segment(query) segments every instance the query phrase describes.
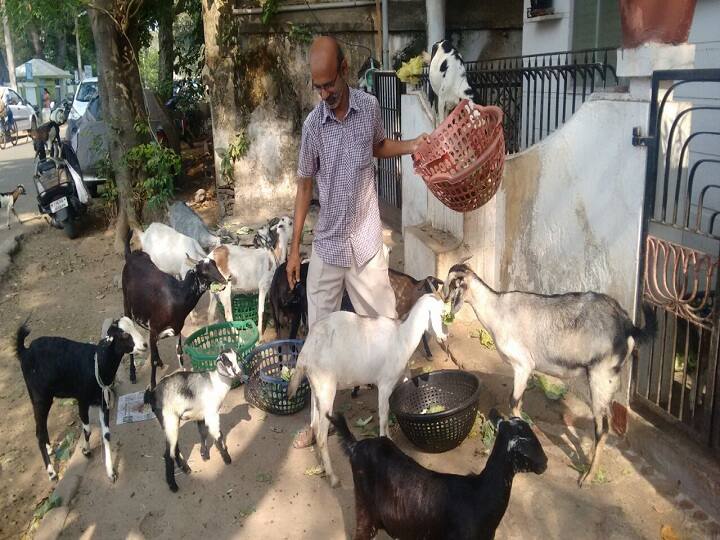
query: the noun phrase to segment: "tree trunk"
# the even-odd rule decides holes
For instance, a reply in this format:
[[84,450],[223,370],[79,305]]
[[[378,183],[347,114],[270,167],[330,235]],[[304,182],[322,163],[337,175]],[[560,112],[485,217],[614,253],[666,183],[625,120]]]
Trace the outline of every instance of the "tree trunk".
[[30,23],[27,28],[27,31],[30,37],[34,53],[34,58],[45,59],[44,53],[43,46],[40,33],[34,23]]
[[160,97],[163,103],[169,99],[172,95],[174,55],[173,18],[174,13],[173,2],[169,0],[160,3],[158,17],[159,28],[158,32],[159,50],[159,59],[158,82]]
[[5,44],[6,58],[6,62],[9,74],[9,79],[11,87],[17,90],[17,85],[15,71],[14,51],[12,41],[10,26],[5,4],[5,0],[0,0],[0,9],[2,12],[2,19]]
[[58,29],[57,42],[57,51],[55,61],[55,65],[62,69],[66,69],[67,55],[67,33],[64,25],[60,25],[62,26]]
[[[147,113],[145,109],[139,72],[134,53],[130,45],[108,13],[112,14],[116,20],[122,21],[122,15],[125,11],[120,0],[96,0],[88,10],[95,43],[100,91],[103,100],[104,116],[111,123],[108,130],[110,158],[114,166],[115,178],[119,196],[118,205],[118,214],[115,233],[115,250],[122,252],[128,227],[138,227],[139,222],[132,199],[133,175],[125,161],[125,156],[130,148],[147,141],[146,137],[138,134],[135,128],[136,122],[147,123]],[[127,27],[137,23],[133,20],[120,22]]]

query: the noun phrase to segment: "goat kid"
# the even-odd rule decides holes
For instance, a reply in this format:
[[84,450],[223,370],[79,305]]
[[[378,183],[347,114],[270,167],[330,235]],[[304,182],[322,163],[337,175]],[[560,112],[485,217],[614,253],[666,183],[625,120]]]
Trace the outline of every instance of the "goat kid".
[[406,455],[388,437],[377,437],[357,441],[351,432],[343,415],[339,414],[328,418],[336,428],[344,452],[349,457],[353,474],[356,508],[356,521],[355,540],[370,540],[383,528],[392,538],[434,540],[450,538],[454,540],[492,540],[508,506],[514,477],[517,472],[533,472],[540,475],[547,469],[547,458],[538,439],[528,424],[520,418],[502,419],[491,411],[491,418],[496,427],[496,437],[492,451],[482,472],[465,476],[435,472],[423,467]]
[[38,443],[44,464],[50,480],[56,480],[57,476],[49,456],[52,451],[47,426],[47,420],[54,398],[73,398],[77,400],[80,418],[83,426],[84,438],[83,455],[90,457],[89,439],[90,435],[89,406],[99,406],[99,416],[104,444],[106,474],[114,482],[118,477],[113,468],[110,446],[109,415],[110,404],[109,387],[113,385],[118,367],[125,353],[146,351],[147,343],[130,319],[123,317],[111,323],[106,335],[98,344],[82,343],[59,337],[40,337],[32,341],[29,347],[25,347],[25,339],[31,332],[26,323],[18,328],[16,335],[16,351],[33,408]]
[[[219,271],[216,262],[206,257],[199,261],[188,259],[187,264],[193,266],[181,281],[162,271],[154,264],[148,254],[140,251],[130,252],[129,234],[126,240],[125,257],[126,261],[122,274],[122,285],[125,315],[149,330],[151,366],[151,388],[156,386],[156,369],[163,366],[157,346],[158,340],[166,337],[177,336],[178,341],[176,350],[179,364],[183,366],[181,334],[186,318],[212,283],[227,284],[226,280]],[[130,358],[130,381],[136,383],[136,369],[133,354]]]
[[179,232],[164,224],[155,222],[150,225],[145,231],[135,230],[134,235],[137,239],[143,251],[149,255],[153,263],[161,270],[182,280],[189,270],[195,266],[188,259],[200,260],[208,256],[196,240]]
[[207,434],[211,435],[225,463],[230,465],[231,459],[220,426],[219,410],[234,380],[242,375],[235,351],[229,350],[220,354],[216,361],[216,370],[203,372],[176,372],[161,379],[155,388],[146,390],[143,401],[150,405],[164,432],[166,440],[166,447],[164,455],[166,480],[171,491],[178,492],[174,471],[175,463],[187,475],[191,471],[178,445],[178,436],[181,422],[196,421],[199,430],[201,447],[200,453],[203,460],[209,460],[209,449],[207,445]]
[[429,77],[429,82],[438,99],[437,123],[438,127],[457,104],[464,99],[474,101],[475,95],[467,80],[465,65],[461,55],[449,40],[442,40],[435,43],[432,47],[430,58]]
[[447,338],[442,321],[443,302],[436,294],[427,294],[419,299],[404,321],[382,317],[362,317],[356,314],[342,311],[334,312],[314,324],[306,339],[297,361],[296,369],[288,385],[288,396],[293,397],[303,377],[307,375],[311,388],[311,427],[321,453],[323,464],[333,487],[339,483],[333,471],[327,446],[327,439],[329,423],[326,414],[331,412],[337,390],[372,384],[378,388],[378,413],[381,436],[387,433],[390,394],[407,369],[408,361],[425,331],[430,331],[443,343]]
[[636,345],[649,341],[656,332],[656,321],[651,308],[645,308],[645,328],[637,328],[618,302],[605,294],[591,292],[544,295],[520,291],[496,292],[487,285],[465,264],[457,264],[450,269],[443,291],[445,298],[450,300],[452,312],[456,313],[465,301],[469,303],[479,321],[492,337],[500,357],[514,369],[514,382],[510,405],[514,417],[521,415],[522,397],[533,370],[565,378],[587,373],[595,428],[595,444],[588,471],[578,479],[580,485],[595,474],[608,430],[607,421],[611,399],[619,386],[621,371]]
[[19,184],[13,191],[0,193],[0,209],[6,209],[6,228],[10,230],[10,213],[12,213],[20,224],[22,223],[14,207],[17,201],[20,196],[26,194],[26,191],[23,185]]
[[218,300],[222,303],[226,321],[233,321],[231,300],[233,292],[246,293],[258,292],[258,328],[261,342],[264,328],[263,319],[265,300],[268,293],[277,267],[286,260],[288,243],[292,235],[292,221],[289,217],[280,218],[275,228],[276,235],[273,247],[253,248],[229,245],[223,245],[213,250],[209,257],[216,263],[219,270],[230,285],[218,293],[211,293],[208,314],[208,320],[214,320]]

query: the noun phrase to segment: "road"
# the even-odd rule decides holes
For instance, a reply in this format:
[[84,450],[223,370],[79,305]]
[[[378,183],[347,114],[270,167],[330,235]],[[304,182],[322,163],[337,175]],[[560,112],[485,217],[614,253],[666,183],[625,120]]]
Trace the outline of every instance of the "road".
[[[18,184],[24,184],[27,194],[20,197],[16,205],[16,210],[20,218],[24,222],[38,218],[35,190],[32,181],[33,172],[34,152],[31,139],[27,137],[21,137],[17,147],[9,146],[0,151],[0,192],[12,191]],[[11,228],[9,232],[5,227],[6,221],[5,209],[1,209],[0,214],[0,245],[9,236],[16,233],[22,226],[11,215],[10,222]]]

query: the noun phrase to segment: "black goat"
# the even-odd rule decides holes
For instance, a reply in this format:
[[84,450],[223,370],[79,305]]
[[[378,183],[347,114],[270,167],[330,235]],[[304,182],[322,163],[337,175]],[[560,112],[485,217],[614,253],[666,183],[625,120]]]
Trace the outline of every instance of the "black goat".
[[287,278],[286,261],[276,268],[268,295],[269,296],[275,328],[279,339],[280,328],[288,322],[290,327],[289,339],[296,339],[301,322],[307,325],[307,313],[308,309],[307,302],[306,284],[309,262],[301,263],[300,278],[294,289],[290,289]]
[[[122,274],[122,284],[125,315],[149,330],[151,369],[151,388],[156,387],[156,369],[163,366],[157,346],[158,340],[164,337],[178,336],[177,350],[178,362],[183,365],[181,335],[186,317],[195,307],[200,298],[213,282],[224,284],[228,283],[218,269],[215,262],[207,257],[199,261],[188,260],[195,268],[189,270],[182,281],[162,271],[153,263],[148,254],[140,251],[130,252],[131,231],[126,238],[125,255],[126,262]],[[136,383],[136,370],[133,354],[130,358],[130,381]]]
[[537,438],[528,424],[520,418],[505,420],[495,417],[497,434],[493,449],[481,474],[464,476],[434,472],[423,467],[403,453],[388,437],[378,437],[357,441],[350,431],[343,415],[338,414],[329,418],[336,428],[344,451],[350,458],[355,488],[356,514],[355,540],[371,539],[379,529],[384,529],[392,538],[415,539],[492,540],[508,506],[514,475],[518,472],[534,472],[540,475],[547,469],[547,458]]
[[123,356],[128,353],[144,351],[147,347],[145,340],[130,319],[124,317],[111,323],[105,337],[97,344],[79,342],[60,337],[41,337],[36,339],[26,348],[24,342],[30,331],[26,323],[19,327],[16,334],[16,354],[20,361],[21,367],[33,408],[39,447],[50,480],[56,480],[57,476],[49,457],[51,450],[47,426],[47,419],[54,398],[73,398],[77,400],[85,438],[83,453],[90,456],[89,443],[90,432],[89,419],[89,406],[100,406],[99,414],[105,452],[105,463],[107,476],[114,482],[118,476],[113,468],[110,447],[109,416],[109,388],[114,382],[116,373]]

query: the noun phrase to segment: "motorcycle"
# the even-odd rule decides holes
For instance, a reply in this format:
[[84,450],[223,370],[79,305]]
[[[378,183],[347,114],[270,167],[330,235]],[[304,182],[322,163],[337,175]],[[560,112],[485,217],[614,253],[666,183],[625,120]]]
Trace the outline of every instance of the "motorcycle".
[[35,169],[33,178],[37,196],[38,208],[40,213],[48,216],[52,226],[63,230],[70,239],[78,236],[77,221],[86,213],[90,195],[83,181],[81,169],[76,155],[69,142],[60,140],[60,126],[65,123],[72,103],[65,101],[62,106],[51,111],[50,120],[39,126],[31,134],[35,151]]

